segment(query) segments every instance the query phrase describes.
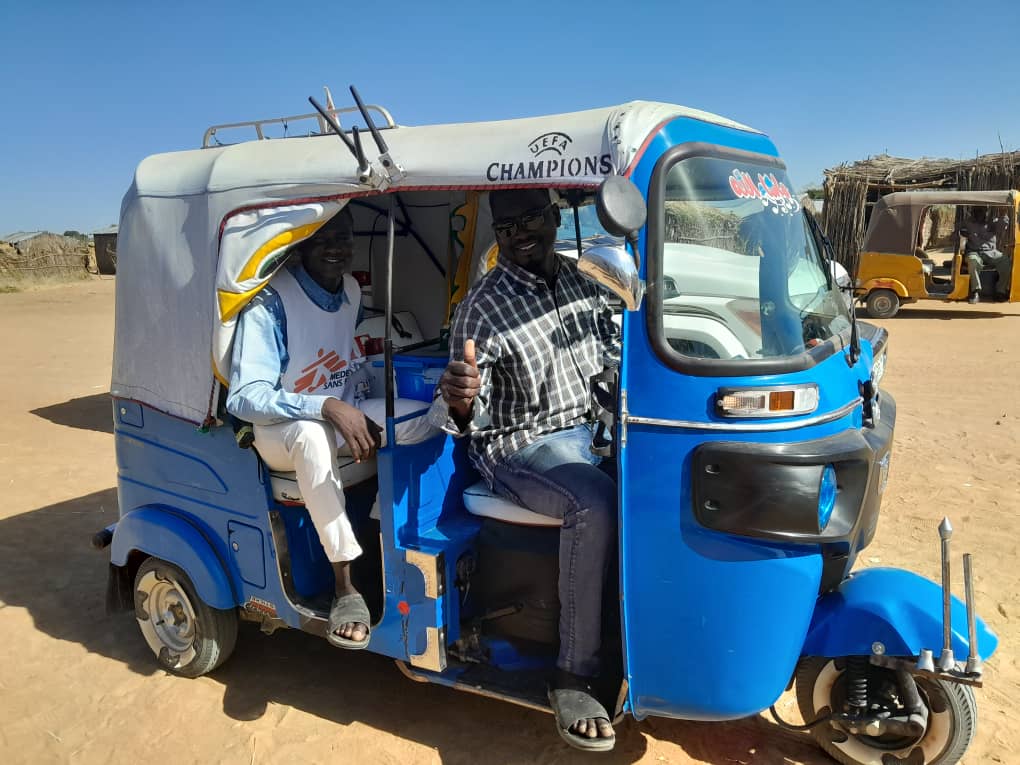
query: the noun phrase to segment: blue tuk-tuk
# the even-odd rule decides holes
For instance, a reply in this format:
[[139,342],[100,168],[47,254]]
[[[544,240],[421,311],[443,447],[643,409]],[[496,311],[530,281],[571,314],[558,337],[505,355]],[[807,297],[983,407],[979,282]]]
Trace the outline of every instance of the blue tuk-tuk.
[[[211,671],[230,656],[241,620],[323,636],[334,580],[292,474],[270,471],[223,407],[237,315],[286,260],[290,251],[346,205],[353,211],[365,317],[356,334],[373,363],[375,395],[386,397],[388,444],[393,444],[395,398],[417,399],[426,410],[447,357],[444,333],[461,298],[492,262],[494,251],[486,191],[534,185],[554,189],[567,221],[561,248],[613,296],[623,337],[620,366],[603,374],[591,411],[605,438],[596,446],[615,459],[620,511],[616,601],[604,626],[609,680],[600,692],[612,714],[726,721],[767,710],[793,682],[804,723],[825,750],[844,763],[952,763],[960,759],[973,736],[982,662],[996,649],[997,637],[949,589],[949,524],[943,524],[943,586],[897,568],[850,570],[874,534],[888,471],[897,405],[880,386],[887,355],[887,332],[855,321],[830,274],[828,243],[798,203],[774,145],[763,133],[715,115],[668,104],[633,102],[618,107],[500,122],[398,128],[384,108],[359,106],[375,143],[328,124],[357,111],[326,109],[300,138],[219,143],[227,129],[253,128],[260,140],[273,119],[209,129],[202,149],[148,157],[141,163],[123,203],[120,223],[113,392],[120,517],[93,542],[110,550],[109,605],[133,610],[145,639],[166,670],[189,678]],[[372,614],[371,651],[392,657],[407,676],[548,711],[544,683],[557,651],[557,527],[489,493],[470,464],[463,441],[440,432],[419,444],[384,447],[371,461],[341,465],[348,511],[365,551],[353,571]]]

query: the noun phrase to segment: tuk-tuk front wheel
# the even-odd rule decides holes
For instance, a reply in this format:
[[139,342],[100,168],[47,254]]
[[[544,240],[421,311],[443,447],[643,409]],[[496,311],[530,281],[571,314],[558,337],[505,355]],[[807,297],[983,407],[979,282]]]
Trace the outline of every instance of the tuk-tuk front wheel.
[[135,614],[143,636],[162,667],[172,673],[186,677],[197,677],[212,670],[224,662],[234,649],[238,628],[237,611],[212,608],[197,597],[194,586],[186,574],[177,566],[157,558],[147,558],[139,568],[135,578],[134,593]]
[[893,290],[885,289],[876,289],[869,292],[866,300],[866,309],[870,317],[879,319],[892,318],[898,311],[900,307],[900,298]]
[[[844,765],[883,765],[900,762],[915,765],[952,765],[960,760],[973,739],[977,718],[976,699],[969,686],[916,675],[915,680],[920,698],[927,708],[927,725],[920,736],[850,734],[824,722],[812,728],[812,736],[828,754]],[[796,674],[796,692],[799,709],[805,721],[812,721],[831,712],[842,713],[847,696],[846,667],[844,661],[815,657],[802,659]],[[870,666],[869,683],[869,696],[875,702],[897,705],[895,675],[892,671]]]

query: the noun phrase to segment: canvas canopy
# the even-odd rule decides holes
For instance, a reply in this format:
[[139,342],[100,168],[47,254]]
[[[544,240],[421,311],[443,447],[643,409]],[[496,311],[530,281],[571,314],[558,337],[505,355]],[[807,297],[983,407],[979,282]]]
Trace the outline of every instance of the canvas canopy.
[[[596,188],[607,174],[629,174],[649,140],[665,123],[682,118],[704,121],[744,131],[758,132],[715,115],[675,105],[638,101],[615,107],[508,121],[393,128],[384,133],[393,160],[400,165],[400,173],[387,173],[368,141],[373,179],[363,182],[356,162],[335,135],[255,141],[228,146],[155,155],[143,160],[122,203],[119,239],[115,348],[111,392],[194,422],[206,420],[216,395],[215,379],[228,379],[230,352],[237,315],[284,261],[290,248],[312,235],[355,196],[369,200],[386,191],[435,192],[469,218],[458,237],[479,240],[461,242],[467,257],[476,257],[490,236],[479,223],[478,192],[498,187]],[[449,226],[435,234],[436,248],[445,252]]]
[[937,205],[1015,206],[1017,191],[919,191],[915,192],[898,192],[885,195],[875,205],[864,240],[863,251],[870,252],[912,254],[917,241],[918,230],[925,210]]

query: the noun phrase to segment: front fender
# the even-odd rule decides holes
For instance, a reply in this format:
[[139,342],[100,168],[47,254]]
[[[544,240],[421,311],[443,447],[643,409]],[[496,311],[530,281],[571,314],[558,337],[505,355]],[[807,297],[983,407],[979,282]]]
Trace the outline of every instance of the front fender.
[[[942,608],[942,588],[934,582],[908,571],[890,568],[876,568],[857,572],[842,582],[838,589],[825,595],[818,600],[802,653],[806,656],[837,657],[851,655],[871,655],[874,642],[883,643],[887,656],[917,656],[923,648],[931,649],[937,658],[943,645]],[[953,596],[951,606],[952,646],[956,660],[965,660],[969,651],[965,604]],[[979,656],[986,660],[996,650],[998,639],[981,618],[976,618],[976,633]]]
[[181,568],[191,580],[199,598],[212,607],[224,610],[234,608],[237,604],[224,564],[198,528],[183,517],[165,508],[147,506],[132,511],[122,516],[116,526],[111,547],[111,564],[125,566],[129,554],[136,550],[172,563]]

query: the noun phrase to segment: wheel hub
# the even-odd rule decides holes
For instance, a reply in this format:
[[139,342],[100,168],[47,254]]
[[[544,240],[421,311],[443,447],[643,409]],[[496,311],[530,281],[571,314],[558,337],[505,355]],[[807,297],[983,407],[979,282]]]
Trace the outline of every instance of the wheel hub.
[[175,666],[188,663],[195,654],[196,628],[196,614],[188,596],[176,581],[160,578],[153,572],[149,572],[138,582],[136,597],[139,604],[136,615],[144,637],[157,657],[164,656]]

